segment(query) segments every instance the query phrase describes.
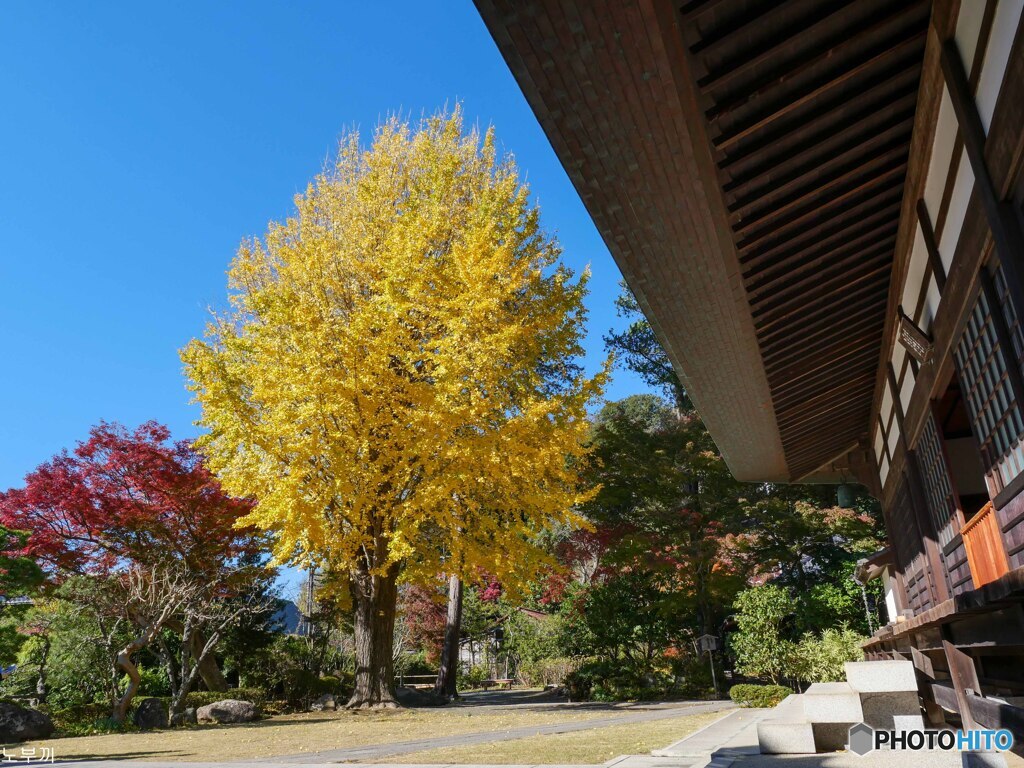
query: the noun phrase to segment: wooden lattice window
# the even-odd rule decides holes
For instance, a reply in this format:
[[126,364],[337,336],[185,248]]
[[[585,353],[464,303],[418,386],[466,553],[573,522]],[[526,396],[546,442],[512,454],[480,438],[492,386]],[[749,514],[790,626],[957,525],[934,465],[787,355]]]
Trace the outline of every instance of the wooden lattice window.
[[1018,314],[1014,308],[1004,271],[1000,265],[996,264],[993,270],[992,279],[993,288],[1003,315],[1013,349],[1013,355],[1020,369],[1024,371],[1024,328],[1020,323]]
[[[1009,368],[1017,365],[1019,357],[1009,343],[1007,312],[1012,316],[1018,337],[1021,331],[1007,299],[1005,307],[1000,306],[998,280],[989,277],[983,267],[982,286],[954,354],[968,410],[980,445],[990,493],[993,497],[1024,470],[1024,415],[1015,393],[1019,370]],[[1001,277],[1001,269],[995,273]],[[1005,280],[1001,282],[1005,292]]]
[[958,502],[953,489],[943,445],[934,417],[930,412],[925,422],[925,426],[918,443],[916,453],[924,487],[927,505],[943,548],[953,539],[957,532],[957,521]]

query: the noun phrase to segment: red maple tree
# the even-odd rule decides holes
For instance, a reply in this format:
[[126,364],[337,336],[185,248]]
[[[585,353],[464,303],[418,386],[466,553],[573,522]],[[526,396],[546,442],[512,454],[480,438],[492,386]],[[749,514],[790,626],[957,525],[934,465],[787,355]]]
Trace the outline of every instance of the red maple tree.
[[259,546],[251,530],[234,528],[236,520],[250,510],[250,501],[228,497],[188,441],[171,442],[168,428],[151,421],[131,431],[117,424],[102,423],[71,453],[64,451],[26,476],[26,486],[0,493],[0,524],[30,533],[21,553],[37,560],[56,581],[73,574],[108,575],[135,563],[151,567],[179,561],[193,571],[210,573]]
[[24,487],[0,493],[0,525],[29,534],[14,554],[35,559],[54,584],[76,575],[97,578],[114,592],[107,609],[121,613],[135,629],[131,641],[117,653],[117,665],[131,678],[126,692],[114,705],[114,718],[122,721],[141,680],[132,655],[159,640],[160,632],[167,628],[182,634],[181,662],[168,661],[174,696],[172,711],[182,703],[197,674],[221,676],[218,669],[211,670],[212,650],[227,625],[247,609],[252,587],[268,575],[259,553],[265,545],[252,529],[235,527],[238,519],[252,508],[249,501],[228,496],[188,441],[171,442],[168,428],[150,421],[131,431],[117,424],[100,423],[71,453],[64,451],[29,474]]

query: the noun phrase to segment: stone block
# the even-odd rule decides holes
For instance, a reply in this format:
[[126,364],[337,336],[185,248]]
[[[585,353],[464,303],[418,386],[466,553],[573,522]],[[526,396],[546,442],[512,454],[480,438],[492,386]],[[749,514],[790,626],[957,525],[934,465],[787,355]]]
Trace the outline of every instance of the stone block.
[[776,720],[783,720],[787,719],[796,720],[802,716],[803,712],[803,694],[790,694],[772,709],[771,719]]
[[848,739],[849,728],[855,723],[849,722],[813,722],[812,727],[816,752],[832,752],[845,750]]
[[873,727],[881,729],[893,729],[896,716],[921,716],[921,709],[918,696],[916,691],[898,691],[894,692],[860,693],[860,699],[863,716],[862,720]]
[[757,731],[759,748],[762,754],[812,754],[816,752],[813,728],[810,723],[792,720],[765,720],[757,724]]
[[860,694],[847,683],[814,683],[802,696],[804,718],[813,723],[845,723],[850,724],[862,721],[863,717]]
[[903,660],[880,660],[860,662],[845,662],[847,681],[852,688],[859,692],[884,692],[917,691],[916,675],[912,662]]

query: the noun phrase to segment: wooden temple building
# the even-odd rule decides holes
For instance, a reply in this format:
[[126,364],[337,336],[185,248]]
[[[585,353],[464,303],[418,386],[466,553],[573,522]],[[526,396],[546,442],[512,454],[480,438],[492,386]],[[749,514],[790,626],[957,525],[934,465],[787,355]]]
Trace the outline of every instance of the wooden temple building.
[[927,715],[957,717],[967,726],[1008,727],[1024,740],[1024,148],[1024,0],[476,0],[481,15],[736,477],[753,482],[862,482],[882,503],[890,546],[861,570],[886,579],[891,620],[867,644],[868,657],[913,659]]

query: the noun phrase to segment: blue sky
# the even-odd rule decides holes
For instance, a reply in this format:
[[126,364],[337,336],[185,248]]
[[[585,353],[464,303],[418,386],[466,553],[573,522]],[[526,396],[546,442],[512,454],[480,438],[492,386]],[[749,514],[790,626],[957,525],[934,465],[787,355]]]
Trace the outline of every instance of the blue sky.
[[[65,446],[72,446],[100,418],[132,425],[153,418],[169,425],[176,436],[193,437],[198,410],[188,402],[177,351],[204,327],[207,308],[224,304],[226,267],[242,236],[263,234],[269,221],[289,214],[293,199],[333,151],[341,131],[354,126],[366,133],[395,109],[415,115],[461,100],[468,119],[494,125],[505,148],[514,153],[542,207],[545,225],[558,233],[570,266],[593,269],[588,364],[593,368],[603,356],[601,334],[616,322],[612,303],[620,275],[470,0],[431,2],[348,2],[82,3],[15,0],[4,3],[0,30],[0,326],[4,343],[0,381],[0,489],[19,484],[25,473]],[[620,371],[608,395],[614,399],[643,388],[639,381]]]

